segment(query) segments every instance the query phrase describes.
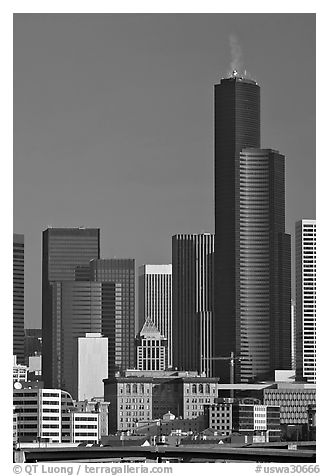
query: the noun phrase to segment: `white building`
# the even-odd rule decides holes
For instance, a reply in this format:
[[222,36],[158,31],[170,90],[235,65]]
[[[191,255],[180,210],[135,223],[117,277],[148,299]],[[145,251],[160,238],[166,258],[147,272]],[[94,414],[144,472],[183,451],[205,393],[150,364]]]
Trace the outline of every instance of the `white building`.
[[25,442],[78,443],[84,442],[89,443],[94,443],[98,442],[100,438],[99,431],[99,412],[83,412],[76,408],[70,394],[64,391],[56,389],[23,388],[14,390],[13,398],[14,402],[14,442],[21,443]]
[[140,331],[147,318],[151,320],[163,336],[167,338],[168,346],[168,367],[172,367],[172,264],[152,265],[148,264],[139,267],[139,279],[138,284],[139,288],[138,295],[139,298],[138,311],[139,318],[137,331]]
[[13,357],[13,382],[17,382],[22,381],[26,382],[27,380],[27,367],[26,365],[18,364],[17,361],[17,357],[15,354]]
[[100,440],[99,429],[99,413],[87,412],[70,412],[70,423],[71,443],[96,443]]
[[291,300],[291,368],[295,370],[296,368],[296,304],[294,300]]
[[297,378],[301,378],[305,379],[310,383],[316,383],[316,221],[303,219],[296,223],[296,372]]
[[17,432],[19,441],[35,441],[41,438],[50,441],[57,442],[61,442],[61,414],[62,408],[61,401],[62,391],[54,389],[23,388],[19,389],[14,389],[13,402],[14,400],[15,411],[17,415]]
[[94,397],[102,397],[104,394],[104,390],[103,379],[108,378],[108,338],[104,337],[99,333],[86,333],[85,337],[80,337],[77,339],[78,343],[78,355],[77,359],[78,363],[77,394],[78,401],[89,400]]
[[149,318],[147,318],[141,330],[136,338],[136,365],[138,370],[164,371],[167,367],[167,339],[163,336],[161,334],[157,328]]

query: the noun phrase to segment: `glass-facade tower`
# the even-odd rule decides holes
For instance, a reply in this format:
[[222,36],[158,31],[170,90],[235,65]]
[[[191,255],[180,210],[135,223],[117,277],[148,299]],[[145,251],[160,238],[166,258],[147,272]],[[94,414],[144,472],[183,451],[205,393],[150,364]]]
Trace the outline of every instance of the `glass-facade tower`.
[[290,235],[285,234],[285,175],[284,157],[277,152],[269,149],[260,149],[260,89],[256,82],[233,72],[231,77],[221,80],[220,84],[215,85],[215,286],[214,351],[215,375],[228,383],[231,377],[229,361],[219,359],[228,358],[233,351],[236,365],[235,381],[250,381],[267,376],[276,369],[291,369],[291,327],[290,306],[291,292]]
[[24,364],[24,296],[24,235],[18,234],[14,234],[13,237],[13,355],[17,355],[17,364]]
[[43,348],[42,369],[45,387],[50,388],[60,388],[61,374],[61,361],[62,325],[61,318],[62,293],[61,282],[76,280],[76,271],[79,266],[85,266],[89,264],[90,260],[100,258],[100,230],[89,228],[49,228],[43,232],[42,279],[42,334]]

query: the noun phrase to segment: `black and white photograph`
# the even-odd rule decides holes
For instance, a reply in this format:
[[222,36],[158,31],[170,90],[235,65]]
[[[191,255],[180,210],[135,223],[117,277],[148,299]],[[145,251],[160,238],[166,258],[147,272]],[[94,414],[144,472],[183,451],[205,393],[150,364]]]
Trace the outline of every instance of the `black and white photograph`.
[[[224,475],[239,463],[248,473],[285,472],[321,472],[317,456],[316,307],[316,13],[155,13],[151,13],[13,12],[13,236],[13,322],[13,472],[19,474],[59,473],[64,474],[151,472],[172,474],[183,470],[181,463],[226,463]],[[218,474],[218,466],[206,466],[212,474]]]

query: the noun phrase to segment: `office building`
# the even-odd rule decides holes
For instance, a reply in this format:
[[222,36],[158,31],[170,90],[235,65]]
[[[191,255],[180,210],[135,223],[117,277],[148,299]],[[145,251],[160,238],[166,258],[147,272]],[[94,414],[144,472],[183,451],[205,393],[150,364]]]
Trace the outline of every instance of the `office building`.
[[78,443],[93,444],[98,443],[100,438],[99,431],[99,414],[91,412],[80,412],[74,411],[69,413],[70,433],[70,442],[74,443]]
[[[214,335],[215,333],[214,356],[228,356],[232,351],[237,354],[236,346],[239,334],[237,302],[237,256],[238,239],[237,234],[238,192],[237,188],[240,153],[243,148],[250,147],[260,148],[260,89],[257,82],[244,78],[234,72],[231,77],[221,80],[220,84],[216,84],[214,90],[215,111],[214,116],[215,162],[215,303]],[[215,371],[225,382],[229,382],[229,369],[225,362],[216,361]]]
[[[99,439],[103,436],[107,436],[109,433],[109,418],[110,406],[109,402],[106,402],[102,399],[98,399],[92,398],[94,399],[76,402],[75,406],[78,412],[85,412],[98,413],[99,418],[98,419]],[[103,388],[103,394],[104,392],[104,386]]]
[[159,331],[150,319],[146,319],[145,323],[136,338],[136,366],[138,370],[167,370],[167,340]]
[[204,234],[179,234],[172,237],[172,287],[173,315],[172,328],[173,350],[173,367],[181,370],[196,371],[212,377],[213,362],[211,358],[213,354],[213,324],[214,302],[214,235],[205,232]]
[[[124,369],[134,368],[135,364],[135,259],[95,259],[90,262],[90,280],[95,282],[110,283],[113,285],[121,285],[115,289],[115,294],[117,300],[121,297],[121,302],[116,304],[117,311],[116,332],[116,351],[111,343],[111,338],[113,339],[113,323],[112,328],[103,328],[102,333],[104,336],[109,338],[109,359],[112,352],[115,357],[117,370]],[[109,371],[111,371],[111,365],[109,365]]]
[[291,303],[291,368],[296,371],[296,342],[297,338],[296,331],[296,302],[292,298]]
[[27,380],[28,368],[26,365],[20,364],[17,363],[17,355],[13,355],[13,382],[26,382]]
[[236,372],[237,381],[246,382],[261,378],[273,378],[275,369],[291,369],[291,276],[290,235],[285,234],[285,158],[276,151],[269,149],[242,149],[238,169],[239,175],[238,179],[239,193],[237,216],[238,230],[236,234],[238,241],[236,252],[238,268],[236,274],[238,281],[236,285],[237,302],[236,345],[236,353],[241,359]]
[[[61,320],[62,338],[59,357],[61,362],[60,388],[70,393],[74,399],[78,399],[78,377],[79,373],[78,364],[78,337],[85,337],[86,333],[101,333],[102,325],[102,283],[79,281],[67,281],[59,284],[61,287],[61,297],[60,308],[57,313]],[[107,361],[107,354],[105,358]]]
[[146,422],[156,419],[161,419],[164,414],[170,411],[179,418],[186,419],[192,419],[203,418],[204,412],[204,405],[214,403],[218,390],[218,379],[200,376],[197,372],[159,371],[147,371],[129,370],[104,381],[104,398],[111,404],[109,427],[110,434],[119,431],[126,431],[135,432],[137,422],[142,421]]
[[79,401],[84,400],[89,400],[95,397],[102,397],[104,394],[104,390],[103,379],[108,378],[108,339],[100,333],[86,333],[84,337],[78,337],[77,350],[77,398]]
[[205,406],[204,415],[206,428],[210,428],[219,431],[221,435],[226,436],[231,435],[233,426],[232,419],[232,405],[235,399],[229,398],[221,398],[215,400],[215,403]]
[[316,220],[302,220],[296,222],[296,242],[295,246],[296,256],[296,378],[303,379],[310,383],[316,383]]
[[73,403],[71,398],[62,405],[62,394],[65,393],[60,390],[52,389],[34,389],[23,388],[19,389],[14,389],[14,393],[13,400],[17,417],[17,425],[18,441],[22,442],[27,441],[36,441],[41,438],[54,442],[61,442],[61,422],[62,406],[73,407]]
[[86,409],[80,409],[75,406],[70,394],[58,389],[47,389],[24,388],[14,390],[14,440],[18,443],[26,442],[71,443],[87,443],[92,444],[98,442],[100,438],[99,423],[99,411],[85,411]]
[[14,233],[13,236],[13,355],[17,355],[17,361],[20,365],[25,363],[24,354],[24,235]]
[[28,380],[31,381],[42,381],[42,356],[41,354],[37,354],[32,356],[28,357]]
[[233,431],[245,435],[251,435],[254,437],[253,442],[263,442],[280,441],[281,436],[280,415],[280,406],[276,405],[249,404],[242,402],[238,402],[232,405],[232,417]]
[[100,258],[100,229],[82,228],[49,228],[43,232],[42,271],[42,328],[43,350],[43,377],[47,388],[60,388],[61,370],[61,360],[62,324],[59,309],[61,305],[61,283],[67,281],[73,281],[77,280],[76,271],[77,267],[89,265],[90,260]]
[[218,398],[213,404],[205,406],[205,418],[207,423],[207,427],[219,431],[223,435],[228,436],[233,432],[237,432],[243,435],[251,435],[255,437],[254,441],[280,441],[281,432],[280,423],[280,407],[263,405],[259,403],[255,403],[250,399],[239,401],[229,398]]
[[153,322],[163,336],[167,338],[168,346],[168,355],[167,368],[172,367],[172,264],[154,265],[147,264],[139,267],[138,288],[138,314],[139,318],[138,325],[138,332],[148,317]]
[[[232,351],[235,357],[241,359],[241,365],[236,366],[236,381],[247,382],[273,372],[275,368],[286,368],[291,365],[290,346],[290,236],[285,234],[285,202],[284,157],[276,151],[268,149],[260,149],[260,88],[255,81],[245,78],[234,71],[231,77],[222,80],[215,87],[215,276],[214,357],[228,357]],[[225,382],[230,380],[230,369],[225,360],[215,360],[215,374]],[[289,352],[289,365],[286,359]]]
[[37,329],[25,329],[24,346],[25,359],[25,363],[28,364],[28,360],[30,356],[41,354],[42,350],[42,329],[41,329],[35,328]]
[[316,405],[316,389],[314,384],[284,383],[277,383],[274,388],[268,388],[264,389],[264,405],[276,406],[280,406],[280,423],[283,425],[307,425],[308,421],[308,411],[309,405]]

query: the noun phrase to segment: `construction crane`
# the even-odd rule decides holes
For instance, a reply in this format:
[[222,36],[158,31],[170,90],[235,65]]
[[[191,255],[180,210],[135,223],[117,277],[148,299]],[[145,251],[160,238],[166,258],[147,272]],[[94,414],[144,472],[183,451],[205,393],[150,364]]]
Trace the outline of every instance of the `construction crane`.
[[[234,384],[234,375],[235,361],[240,361],[243,359],[239,356],[234,356],[234,352],[231,352],[229,356],[206,357],[202,357],[205,359],[208,360],[218,360],[229,361],[230,365],[230,384]],[[234,399],[234,391],[232,387],[230,390],[230,397]]]

